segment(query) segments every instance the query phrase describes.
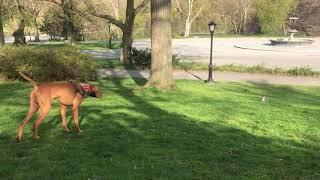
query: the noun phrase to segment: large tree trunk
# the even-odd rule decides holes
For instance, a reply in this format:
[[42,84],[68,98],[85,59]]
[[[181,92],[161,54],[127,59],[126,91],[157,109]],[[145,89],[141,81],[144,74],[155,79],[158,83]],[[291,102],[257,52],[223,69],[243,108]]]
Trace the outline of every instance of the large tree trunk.
[[172,34],[170,14],[171,8],[171,0],[151,0],[151,22],[152,32],[151,43],[152,53],[151,74],[150,78],[145,86],[152,86],[158,89],[169,89],[173,88],[175,84],[173,80],[172,67],[172,54],[171,49],[172,45],[171,32]]
[[13,32],[14,40],[14,45],[22,45],[26,44],[24,29],[25,29],[25,20],[23,19],[21,19],[19,23],[18,29],[17,30]]

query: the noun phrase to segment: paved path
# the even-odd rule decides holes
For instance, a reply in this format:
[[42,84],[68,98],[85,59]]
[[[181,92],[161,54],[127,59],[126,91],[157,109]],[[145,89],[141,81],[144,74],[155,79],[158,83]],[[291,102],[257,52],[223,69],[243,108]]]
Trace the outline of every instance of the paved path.
[[[215,38],[213,52],[214,63],[219,65],[228,64],[254,65],[263,64],[268,67],[281,67],[286,69],[294,67],[309,66],[316,70],[320,71],[320,38],[315,38],[316,43],[310,47],[275,47],[268,45],[270,38]],[[173,53],[179,55],[183,59],[200,63],[208,63],[210,50],[210,39],[206,38],[195,38],[191,39],[173,39]],[[134,46],[142,49],[150,46],[150,40],[140,40],[134,42]]]
[[[268,43],[270,38],[216,38],[214,41],[213,59],[214,63],[219,65],[228,64],[251,65],[263,64],[268,67],[281,67],[285,69],[296,67],[309,66],[315,70],[320,71],[320,38],[313,38],[316,42],[312,47],[274,47],[266,44]],[[210,39],[206,38],[194,38],[190,39],[173,39],[173,53],[178,55],[182,60],[208,64],[210,48]],[[113,58],[119,58],[119,50],[114,50],[96,51],[92,51],[86,51],[86,53],[92,54],[98,57]],[[150,48],[150,40],[136,40],[133,44],[134,47],[141,49]]]
[[[260,74],[236,73],[215,72],[214,75],[214,79],[218,81],[241,82],[246,82],[264,84],[272,84],[295,85],[303,85],[320,86],[320,78],[302,77],[278,76],[274,75]],[[149,71],[122,70],[112,69],[100,69],[99,72],[100,76],[105,77],[125,77],[144,78],[148,78],[150,73]],[[203,80],[206,80],[208,77],[208,73],[205,71],[174,71],[174,78],[177,79]]]

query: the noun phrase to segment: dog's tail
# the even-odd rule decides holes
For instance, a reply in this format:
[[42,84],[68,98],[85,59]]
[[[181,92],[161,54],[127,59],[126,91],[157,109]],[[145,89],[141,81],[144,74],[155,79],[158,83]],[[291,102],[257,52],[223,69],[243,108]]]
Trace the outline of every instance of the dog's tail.
[[20,72],[18,73],[25,79],[31,83],[34,87],[35,88],[39,87],[38,86],[37,82],[36,82],[29,77],[24,74]]

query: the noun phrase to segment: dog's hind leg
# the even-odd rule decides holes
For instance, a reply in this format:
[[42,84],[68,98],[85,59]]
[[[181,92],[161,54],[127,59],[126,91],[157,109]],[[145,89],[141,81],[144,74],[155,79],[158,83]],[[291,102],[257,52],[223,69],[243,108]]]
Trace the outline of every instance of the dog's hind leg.
[[69,132],[69,129],[66,122],[66,112],[67,106],[60,103],[61,111],[62,121],[62,125],[63,129],[67,132]]
[[23,129],[26,124],[38,110],[39,108],[39,106],[37,102],[33,92],[32,92],[30,96],[30,105],[29,110],[27,114],[24,119],[20,122],[18,130],[17,141],[18,142],[20,142],[22,138],[23,130]]
[[77,94],[75,100],[74,98],[73,104],[72,111],[73,109],[74,120],[75,126],[80,133],[81,131],[81,130],[79,126],[78,114],[78,110],[82,100],[82,98],[80,94]]
[[47,102],[42,105],[40,103],[40,113],[38,117],[34,123],[33,128],[33,136],[35,140],[39,140],[40,138],[40,136],[38,134],[38,130],[39,126],[42,122],[44,119],[48,114],[51,108],[51,102],[47,101],[49,102]]

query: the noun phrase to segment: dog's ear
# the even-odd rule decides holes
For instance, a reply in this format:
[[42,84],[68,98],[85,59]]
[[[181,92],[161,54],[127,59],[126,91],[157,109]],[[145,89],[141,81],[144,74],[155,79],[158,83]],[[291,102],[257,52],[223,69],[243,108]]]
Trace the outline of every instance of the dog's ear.
[[102,95],[101,91],[99,91],[99,89],[95,86],[91,86],[92,93],[93,91],[95,95],[95,97],[101,97]]

